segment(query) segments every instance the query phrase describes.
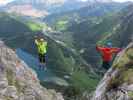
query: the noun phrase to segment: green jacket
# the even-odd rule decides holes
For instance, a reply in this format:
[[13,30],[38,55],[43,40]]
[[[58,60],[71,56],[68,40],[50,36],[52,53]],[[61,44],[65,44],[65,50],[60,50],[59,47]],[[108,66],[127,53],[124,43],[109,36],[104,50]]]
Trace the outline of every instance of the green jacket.
[[45,42],[41,42],[37,40],[35,40],[35,44],[37,45],[38,53],[41,54],[46,54],[47,50],[47,42],[43,41]]

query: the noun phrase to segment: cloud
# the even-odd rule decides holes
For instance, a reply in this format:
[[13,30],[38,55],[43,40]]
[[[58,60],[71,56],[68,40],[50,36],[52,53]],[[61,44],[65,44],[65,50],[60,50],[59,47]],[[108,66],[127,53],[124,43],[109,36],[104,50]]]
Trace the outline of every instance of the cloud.
[[0,0],[0,5],[6,4],[8,1],[6,0]]
[[0,0],[0,5],[4,5],[14,0]]
[[48,4],[60,4],[65,2],[65,0],[41,0],[45,2],[44,3],[46,2]]
[[112,1],[122,2],[133,1],[133,0],[114,0]]
[[[133,1],[133,0],[80,0],[83,1],[99,1],[103,2],[101,1],[107,2],[114,1],[118,2],[122,2]],[[68,0],[68,1],[69,1],[70,0]]]
[[81,1],[85,2],[89,0],[81,0]]

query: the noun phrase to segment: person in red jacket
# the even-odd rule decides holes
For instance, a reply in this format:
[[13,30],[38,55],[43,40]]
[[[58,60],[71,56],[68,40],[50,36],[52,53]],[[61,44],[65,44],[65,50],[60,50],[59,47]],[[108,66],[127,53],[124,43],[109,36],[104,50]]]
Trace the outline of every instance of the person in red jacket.
[[103,62],[102,67],[106,69],[107,70],[111,67],[111,63],[113,58],[113,54],[116,54],[120,52],[121,50],[121,48],[118,48],[112,47],[112,42],[111,44],[110,42],[106,44],[108,45],[104,47],[99,45],[96,46],[96,50],[100,52],[102,56]]

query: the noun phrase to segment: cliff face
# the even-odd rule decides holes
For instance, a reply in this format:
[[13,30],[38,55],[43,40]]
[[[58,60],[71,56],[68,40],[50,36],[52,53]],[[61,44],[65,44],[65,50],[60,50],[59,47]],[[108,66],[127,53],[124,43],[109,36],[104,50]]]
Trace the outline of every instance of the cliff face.
[[18,58],[14,51],[5,46],[3,42],[1,40],[0,43],[0,100],[64,100],[61,94],[59,93],[57,93],[53,90],[48,90],[44,88],[40,85],[39,81],[35,72],[26,65],[23,61]]
[[98,86],[96,90],[92,99],[93,100],[133,100],[133,42],[129,44],[129,46],[118,55],[114,63],[113,64],[112,68],[107,72],[102,80]]

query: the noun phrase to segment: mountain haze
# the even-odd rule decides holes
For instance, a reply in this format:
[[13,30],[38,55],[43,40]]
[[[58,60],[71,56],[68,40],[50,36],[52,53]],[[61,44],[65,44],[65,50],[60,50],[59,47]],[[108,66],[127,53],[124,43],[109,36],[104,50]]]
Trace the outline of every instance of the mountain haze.
[[[9,3],[4,7],[2,7],[0,14],[0,41],[1,39],[0,46],[4,55],[5,56],[0,56],[0,65],[5,66],[6,71],[2,71],[8,76],[2,76],[2,79],[7,79],[3,82],[7,85],[3,89],[8,90],[8,86],[10,91],[7,91],[10,95],[6,98],[6,96],[2,94],[2,100],[5,99],[16,100],[9,97],[13,95],[13,98],[19,98],[19,93],[23,94],[24,100],[41,100],[45,98],[47,100],[63,100],[62,96],[63,94],[64,100],[111,100],[109,99],[115,100],[118,95],[120,100],[124,100],[124,96],[128,100],[127,97],[132,98],[132,90],[125,90],[125,88],[132,87],[132,67],[132,50],[133,28],[132,30],[133,22],[133,4],[128,2],[122,3],[114,2],[110,0],[107,2],[104,0],[88,0],[86,1],[76,0],[15,0]],[[109,71],[105,70],[101,65],[102,63],[101,55],[96,51],[96,44],[102,45],[106,45],[108,42],[112,42],[113,47],[118,47],[124,49],[117,55],[113,55],[113,64]],[[47,70],[43,70],[39,68],[38,54],[36,46],[34,42],[36,36],[41,37],[45,39],[48,43],[46,58],[46,64]],[[15,73],[18,63],[18,59],[20,62],[22,67],[24,65],[26,77],[32,78],[29,80],[27,80],[24,75],[24,82],[27,88],[24,87],[20,84],[21,80],[17,79]],[[5,48],[9,51],[6,56],[6,52],[2,49]],[[123,88],[127,93],[125,96],[123,92]],[[10,89],[14,92],[11,95]],[[103,80],[99,83],[99,82],[103,76]],[[30,77],[29,70],[32,74]],[[38,81],[31,81],[35,79]],[[0,83],[4,81],[0,80]],[[59,92],[58,94],[55,90]],[[31,99],[26,99],[29,97]],[[111,79],[108,77],[111,76]],[[122,90],[118,90],[122,88]],[[14,51],[10,50],[13,49]]]

